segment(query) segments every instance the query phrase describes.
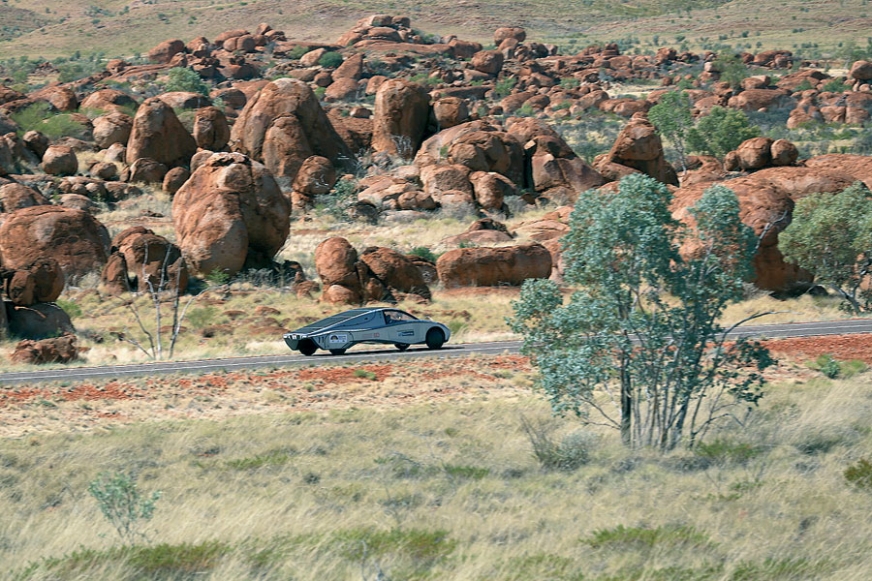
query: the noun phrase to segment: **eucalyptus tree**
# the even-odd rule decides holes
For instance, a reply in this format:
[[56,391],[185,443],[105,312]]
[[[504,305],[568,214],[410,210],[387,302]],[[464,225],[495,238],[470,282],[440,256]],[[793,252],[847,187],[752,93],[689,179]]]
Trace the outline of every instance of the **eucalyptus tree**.
[[743,297],[743,281],[752,275],[751,258],[757,242],[752,231],[739,220],[739,207],[734,193],[724,186],[712,186],[689,212],[693,227],[675,219],[670,209],[671,195],[665,185],[639,173],[623,178],[615,195],[591,191],[581,195],[571,216],[570,229],[563,242],[566,282],[574,289],[566,301],[563,290],[550,280],[529,280],[523,286],[509,322],[513,330],[524,335],[523,351],[539,370],[538,384],[557,413],[573,412],[587,422],[605,424],[619,429],[625,445],[669,450],[681,443],[691,446],[715,424],[730,417],[741,421],[763,395],[763,369],[774,363],[760,343],[745,338],[727,339],[728,330],[718,322],[727,305]]

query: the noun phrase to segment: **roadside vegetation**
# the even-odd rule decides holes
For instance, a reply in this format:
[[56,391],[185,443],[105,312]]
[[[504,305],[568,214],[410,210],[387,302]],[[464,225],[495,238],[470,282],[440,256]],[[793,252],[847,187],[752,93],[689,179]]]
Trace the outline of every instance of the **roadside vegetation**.
[[[691,451],[682,448],[663,453],[623,448],[618,431],[552,415],[547,403],[528,391],[532,375],[523,369],[490,371],[472,359],[461,364],[487,374],[464,378],[465,393],[450,401],[385,408],[335,405],[332,410],[250,414],[224,419],[156,421],[89,431],[72,425],[61,431],[0,440],[0,579],[23,581],[94,578],[123,580],[366,579],[550,580],[672,579],[780,581],[802,579],[862,581],[868,577],[872,470],[872,403],[868,373],[836,381],[797,363],[783,362],[794,374],[774,381],[749,422],[720,425]],[[137,491],[133,506],[153,511],[120,525],[102,513],[111,488]],[[276,402],[308,389],[329,394],[335,386],[277,381],[259,397]],[[94,400],[92,413],[125,413],[121,402]],[[412,366],[408,380],[442,390],[456,380],[424,380]],[[205,388],[197,406],[210,406]],[[378,385],[360,373],[359,385]],[[353,393],[358,383],[341,387]]]

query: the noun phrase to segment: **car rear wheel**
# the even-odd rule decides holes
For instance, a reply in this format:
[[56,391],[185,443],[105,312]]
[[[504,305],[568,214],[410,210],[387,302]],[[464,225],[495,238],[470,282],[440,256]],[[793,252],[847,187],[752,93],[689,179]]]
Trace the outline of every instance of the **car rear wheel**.
[[318,348],[316,344],[313,340],[309,339],[304,339],[298,344],[298,349],[302,355],[307,356],[311,356],[316,352]]
[[407,343],[396,343],[395,346],[398,350],[403,351],[407,350],[408,349],[410,345]]
[[443,345],[445,341],[445,336],[442,330],[434,327],[428,330],[426,336],[425,340],[426,344],[429,349],[440,349]]
[[346,353],[346,349],[344,348],[340,348],[342,349],[331,349],[329,350],[332,355],[342,355]]

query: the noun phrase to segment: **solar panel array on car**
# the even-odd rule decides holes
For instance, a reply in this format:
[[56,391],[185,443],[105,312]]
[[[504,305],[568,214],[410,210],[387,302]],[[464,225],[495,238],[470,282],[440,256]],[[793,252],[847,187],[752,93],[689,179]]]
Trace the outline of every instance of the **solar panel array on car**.
[[372,309],[366,308],[354,309],[338,314],[334,315],[298,329],[293,333],[304,334],[311,334],[328,328],[334,325],[366,313],[372,312]]

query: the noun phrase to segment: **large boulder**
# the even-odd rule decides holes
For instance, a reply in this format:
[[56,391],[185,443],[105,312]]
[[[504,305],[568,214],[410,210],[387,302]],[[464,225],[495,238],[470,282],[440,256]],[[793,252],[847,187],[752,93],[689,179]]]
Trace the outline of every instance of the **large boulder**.
[[40,205],[17,210],[8,215],[0,227],[0,262],[6,269],[27,269],[40,259],[49,257],[56,260],[67,278],[82,276],[90,272],[100,270],[107,259],[110,240],[107,229],[90,214],[84,211],[49,205]]
[[325,240],[316,247],[314,258],[316,271],[322,283],[324,290],[322,298],[325,302],[344,304],[360,304],[362,300],[362,290],[356,266],[358,259],[357,250],[343,237],[333,237]]
[[40,205],[47,205],[52,203],[38,191],[23,184],[13,182],[0,186],[0,212],[12,212],[18,209],[28,207]]
[[[829,193],[841,192],[856,180],[846,173],[822,168],[776,167],[761,170],[749,175],[718,183],[730,188],[737,196],[740,208],[740,219],[751,228],[760,239],[759,247],[753,259],[755,274],[754,284],[761,289],[773,291],[787,291],[795,286],[812,280],[812,275],[785,261],[778,247],[778,234],[790,224],[793,209],[796,201],[810,194],[818,192]],[[693,206],[712,183],[697,183],[676,190],[673,199],[673,213],[679,219],[688,219],[688,209]]]
[[175,195],[173,201],[173,219],[178,243],[192,271],[204,275],[217,271],[233,276],[244,268],[262,268],[268,266],[286,241],[290,231],[290,203],[267,168],[240,153],[215,153],[201,163]]
[[811,168],[837,171],[845,173],[851,176],[856,180],[861,181],[869,188],[872,189],[872,157],[852,154],[826,154],[813,157],[805,161],[805,166]]
[[410,258],[389,248],[381,247],[372,247],[364,250],[360,255],[360,260],[366,264],[372,272],[392,294],[400,293],[417,295],[428,300],[432,296],[420,270]]
[[[647,175],[665,184],[678,185],[678,178],[676,172],[666,160],[661,139],[652,123],[642,115],[634,115],[620,133],[609,153],[602,157],[602,162],[618,164],[631,168]],[[598,163],[594,166],[599,169]]]
[[400,156],[406,159],[411,159],[419,149],[424,138],[430,116],[430,98],[425,89],[419,85],[396,79],[383,82],[376,94],[373,123],[372,147],[376,151]]
[[193,127],[193,136],[197,144],[200,148],[212,151],[221,151],[226,147],[230,139],[230,127],[225,114],[223,111],[213,106],[198,108],[195,115]]
[[314,155],[322,156],[339,165],[350,163],[355,157],[333,127],[309,85],[299,80],[284,78],[268,83],[258,92],[251,96],[232,128],[230,146],[232,150],[243,153],[255,160],[264,163],[273,175],[294,178],[305,160]]
[[436,264],[439,279],[445,288],[476,286],[484,287],[506,285],[518,286],[528,279],[547,278],[551,275],[552,265],[550,253],[545,247],[537,243],[523,245],[492,248],[461,248],[450,250],[439,257]]
[[12,271],[5,281],[5,292],[10,301],[16,305],[27,306],[40,302],[53,302],[60,296],[65,284],[64,276],[60,266],[56,260],[50,257],[41,257],[27,267]]
[[75,329],[68,314],[61,308],[53,303],[37,303],[30,306],[18,306],[11,303],[5,303],[10,332],[12,336],[35,340],[55,337],[70,333],[75,333]]
[[[177,290],[180,294],[186,290],[188,281],[187,266],[179,248],[165,238],[142,226],[133,226],[116,235],[112,241],[112,250],[121,254],[124,258],[127,281],[122,281],[121,288],[137,289],[141,292],[155,292],[163,290]],[[113,278],[106,273],[107,269],[111,270],[107,262],[103,278],[108,281]]]
[[133,123],[133,119],[127,115],[119,112],[112,112],[96,118],[92,121],[93,127],[93,137],[96,144],[100,149],[105,149],[116,143],[127,145],[132,131]]
[[171,107],[158,98],[150,98],[141,104],[134,118],[133,125],[127,146],[126,161],[130,166],[139,158],[150,158],[169,167],[189,164],[191,158],[197,150],[197,143],[180,121]]
[[50,145],[43,156],[41,165],[44,172],[50,175],[59,176],[66,176],[75,175],[78,170],[78,159],[75,152],[71,147],[63,145]]
[[131,109],[137,107],[137,102],[128,94],[116,89],[101,89],[90,94],[81,101],[80,106],[80,111],[101,111],[106,113],[115,112],[123,113],[127,109]]

